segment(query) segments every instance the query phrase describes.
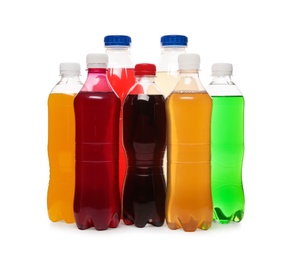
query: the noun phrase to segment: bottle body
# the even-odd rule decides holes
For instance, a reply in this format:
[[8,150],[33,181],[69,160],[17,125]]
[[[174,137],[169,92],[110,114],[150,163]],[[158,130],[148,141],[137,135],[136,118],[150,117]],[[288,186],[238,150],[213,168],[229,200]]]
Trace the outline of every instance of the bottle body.
[[79,76],[65,76],[63,75],[61,80],[50,93],[48,99],[48,154],[50,170],[50,177],[47,196],[47,206],[49,219],[54,222],[61,221],[68,223],[74,223],[73,200],[74,196],[75,174],[75,122],[73,102],[76,95],[82,86]]
[[[106,45],[106,52],[109,58],[107,74],[109,80],[114,90],[117,94],[121,100],[121,104],[123,104],[126,96],[130,89],[135,83],[134,65],[132,61],[130,50],[130,37],[122,36],[107,36],[105,42],[108,44],[112,44],[113,40],[120,40],[123,45]],[[122,192],[126,173],[126,156],[122,142],[122,105],[121,108],[120,112],[119,131],[119,184],[120,196],[122,196]]]
[[166,220],[167,224],[170,229],[176,229],[181,228],[185,231],[190,232],[194,231],[198,228],[205,230],[209,229],[212,223],[212,206],[211,183],[210,154],[210,135],[212,103],[211,98],[202,85],[200,81],[197,73],[181,73],[175,89],[166,100],[167,126],[167,143],[168,151],[167,164],[168,170],[167,175],[166,215]]
[[76,223],[79,229],[86,229],[92,227],[98,230],[103,230],[109,227],[114,228],[118,226],[120,218],[120,200],[118,184],[118,158],[119,136],[118,128],[119,126],[120,101],[116,94],[112,90],[107,78],[105,69],[89,69],[88,77],[83,87],[75,98],[74,104],[76,123],[76,179],[74,203],[74,211]]
[[[123,104],[126,95],[129,90],[134,84],[135,83],[134,68],[109,68],[107,74],[110,82],[112,86],[116,92],[119,96],[121,101],[121,104]],[[122,109],[122,105],[121,107],[119,121],[119,186],[120,196],[122,196],[122,194],[124,183],[126,172],[126,167],[127,162],[126,155],[123,145],[122,140],[122,115],[123,117]]]
[[143,227],[148,223],[157,226],[162,226],[165,219],[165,205],[166,187],[162,165],[164,153],[166,145],[166,123],[165,100],[161,93],[155,93],[151,91],[151,87],[146,87],[148,91],[144,88],[143,84],[148,84],[144,82],[135,86],[131,93],[127,95],[123,107],[123,142],[127,157],[127,171],[123,193],[123,219],[125,224],[129,225],[133,224],[138,227]]
[[186,231],[193,231],[198,228],[207,229],[211,226],[212,218],[212,209],[210,161],[210,120],[212,105],[211,97],[205,92],[198,93],[193,92],[189,93],[172,93],[166,102],[167,111],[168,129],[167,135],[168,157],[167,165],[168,165],[167,189],[166,206],[166,219],[168,226],[172,229],[182,228]]
[[213,103],[211,129],[211,151],[212,155],[211,162],[212,197],[213,201],[213,219],[223,224],[231,222],[229,221],[239,222],[243,219],[245,200],[242,179],[242,168],[244,153],[244,98],[241,93],[233,83],[229,80],[225,81],[219,78],[220,83],[216,80],[209,85],[207,89],[212,97]]
[[[165,35],[161,37],[161,54],[158,60],[157,64],[157,68],[156,77],[155,81],[157,85],[166,99],[174,89],[178,80],[179,76],[179,72],[178,57],[181,54],[186,53],[188,38],[183,35]],[[165,179],[167,180],[167,148],[164,157],[164,162],[163,166],[165,175]]]

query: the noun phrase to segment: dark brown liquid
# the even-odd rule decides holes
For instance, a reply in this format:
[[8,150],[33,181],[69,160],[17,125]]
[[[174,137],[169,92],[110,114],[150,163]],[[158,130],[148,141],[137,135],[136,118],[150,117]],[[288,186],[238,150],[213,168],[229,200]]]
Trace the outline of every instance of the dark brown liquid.
[[166,188],[162,165],[164,152],[166,145],[166,124],[165,101],[163,95],[128,95],[125,101],[123,109],[123,141],[126,152],[128,165],[123,194],[123,218],[126,225],[134,224],[138,227],[143,227],[148,223],[157,226],[163,225],[165,217],[165,200]]

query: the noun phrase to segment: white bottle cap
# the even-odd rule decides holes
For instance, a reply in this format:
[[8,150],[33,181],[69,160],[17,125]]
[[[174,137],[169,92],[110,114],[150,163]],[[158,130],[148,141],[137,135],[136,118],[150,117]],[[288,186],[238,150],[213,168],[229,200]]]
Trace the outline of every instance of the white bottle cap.
[[80,76],[80,65],[79,63],[71,62],[63,62],[65,63],[60,63],[60,68],[59,66],[60,73],[61,75],[66,74],[75,75]]
[[87,55],[86,60],[87,64],[87,68],[107,68],[108,60],[108,56],[107,54],[97,53],[91,53]]
[[185,54],[181,54],[178,56],[179,70],[198,70],[200,67],[200,57],[198,54],[192,53],[183,53]]
[[217,76],[232,75],[233,69],[233,67],[231,63],[214,63],[212,66],[212,74],[213,76]]

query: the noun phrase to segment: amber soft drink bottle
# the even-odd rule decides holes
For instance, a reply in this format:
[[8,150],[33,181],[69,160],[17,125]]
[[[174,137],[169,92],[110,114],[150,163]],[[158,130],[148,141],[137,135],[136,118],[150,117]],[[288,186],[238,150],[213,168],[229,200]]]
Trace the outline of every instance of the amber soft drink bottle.
[[138,227],[143,227],[148,223],[157,226],[162,226],[165,219],[165,202],[166,188],[162,165],[166,142],[166,122],[165,99],[157,87],[154,80],[155,76],[156,68],[155,64],[142,63],[135,66],[136,83],[126,97],[123,107],[123,142],[127,157],[127,171],[123,193],[123,199],[122,206],[124,224],[129,225],[133,224]]
[[48,98],[48,152],[50,171],[50,176],[47,197],[47,206],[49,219],[54,222],[62,220],[67,223],[73,223],[74,221],[73,203],[75,179],[75,123],[73,102],[76,95],[82,87],[82,83],[79,78],[80,74],[80,63],[60,63],[60,71],[61,79],[51,91]]
[[194,231],[198,228],[205,230],[209,229],[212,223],[212,208],[211,185],[210,160],[210,131],[212,104],[211,98],[200,81],[198,72],[200,63],[200,57],[196,54],[188,53],[190,54],[181,54],[178,59],[180,72],[178,81],[174,90],[168,97],[166,101],[167,123],[167,142],[168,150],[167,165],[168,169],[167,176],[166,217],[167,226],[171,229],[183,228],[184,231]]
[[74,205],[74,213],[77,227],[82,230],[93,227],[97,230],[104,230],[110,227],[114,228],[118,226],[120,219],[121,206],[120,201],[118,181],[119,118],[120,108],[120,100],[112,88],[106,75],[108,58],[106,54],[96,54],[87,54],[87,60],[88,76],[82,88],[75,98],[74,104],[76,123],[76,175]]
[[[110,82],[113,88],[121,100],[121,104],[123,104],[125,98],[128,92],[135,82],[134,68],[134,64],[132,60],[131,49],[131,37],[124,35],[108,35],[104,37],[104,44],[106,53],[108,56],[108,66],[107,75]],[[120,196],[122,196],[122,192],[126,170],[126,157],[124,149],[122,143],[122,106],[121,107],[120,115],[119,134],[119,182]]]
[[242,179],[242,168],[244,152],[244,98],[240,90],[231,79],[233,68],[232,64],[228,63],[215,63],[212,67],[212,82],[208,85],[207,90],[212,97],[213,103],[211,130],[211,170],[213,209],[213,218],[223,224],[232,221],[239,222],[243,219],[245,200]]

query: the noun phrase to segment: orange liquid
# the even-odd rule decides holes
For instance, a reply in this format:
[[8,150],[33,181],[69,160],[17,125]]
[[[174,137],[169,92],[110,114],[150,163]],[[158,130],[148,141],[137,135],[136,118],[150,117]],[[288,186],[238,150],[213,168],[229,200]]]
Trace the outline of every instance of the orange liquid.
[[49,219],[54,222],[63,220],[67,223],[75,223],[73,208],[73,204],[75,180],[75,121],[73,104],[74,98],[76,94],[65,94],[53,93],[49,95],[48,102],[48,152],[50,168],[50,177],[47,198],[47,204]]
[[174,93],[167,98],[166,104],[167,120],[168,124],[167,129],[168,160],[167,165],[168,169],[167,174],[166,217],[167,226],[171,229],[175,229],[182,228],[186,231],[194,231],[198,228],[206,230],[211,226],[213,216],[212,211],[211,183],[210,166],[210,122],[212,107],[212,101],[209,95],[205,92],[196,92]]

